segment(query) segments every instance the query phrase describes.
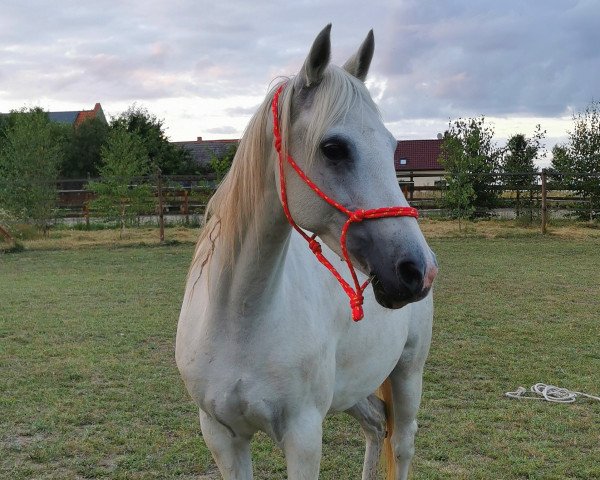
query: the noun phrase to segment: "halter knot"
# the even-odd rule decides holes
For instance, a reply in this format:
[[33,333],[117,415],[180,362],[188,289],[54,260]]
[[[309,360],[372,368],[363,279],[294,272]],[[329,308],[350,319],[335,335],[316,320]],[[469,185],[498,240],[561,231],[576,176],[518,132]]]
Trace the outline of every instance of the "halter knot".
[[308,244],[311,251],[316,255],[316,254],[320,254],[322,251],[321,245],[316,239],[312,238],[310,240]]
[[356,209],[358,210],[353,211],[351,215],[349,217],[350,222],[361,222],[365,217],[365,210],[361,209]]
[[360,291],[353,294],[350,299],[350,304],[352,311],[352,317],[354,321],[358,321],[362,319],[364,315],[362,305],[364,300],[361,292]]

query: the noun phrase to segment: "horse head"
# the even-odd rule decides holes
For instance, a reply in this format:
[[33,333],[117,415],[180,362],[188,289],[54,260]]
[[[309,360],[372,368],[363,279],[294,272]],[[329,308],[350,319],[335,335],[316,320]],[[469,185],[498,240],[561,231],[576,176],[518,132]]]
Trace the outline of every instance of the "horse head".
[[[327,202],[286,164],[283,168],[286,192],[282,200],[287,202],[290,216],[300,227],[317,235],[342,258],[346,247],[348,257],[358,270],[371,278],[376,300],[386,308],[399,308],[427,296],[437,272],[436,258],[424,239],[415,217],[397,216],[382,218],[355,217],[347,228],[346,240],[340,243],[340,235],[352,212],[409,206],[397,182],[394,166],[394,155],[397,141],[384,125],[377,108],[364,84],[374,52],[374,39],[372,30],[358,50],[341,68],[330,64],[330,24],[317,37],[300,72],[285,87],[281,109],[283,149],[314,184],[334,202]],[[278,171],[275,176],[282,182]]]

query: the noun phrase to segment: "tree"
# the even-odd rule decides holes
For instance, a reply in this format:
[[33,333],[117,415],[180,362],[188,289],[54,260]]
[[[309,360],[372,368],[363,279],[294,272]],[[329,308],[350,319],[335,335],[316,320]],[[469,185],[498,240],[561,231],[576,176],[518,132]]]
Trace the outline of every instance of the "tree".
[[101,148],[106,142],[108,136],[109,128],[105,122],[96,118],[86,120],[71,130],[71,134],[65,145],[65,154],[60,171],[62,177],[71,178],[77,178],[94,177],[98,176],[101,163]]
[[464,155],[463,144],[459,138],[446,134],[441,147],[440,163],[447,169],[446,182],[446,188],[443,199],[445,207],[449,209],[452,216],[458,219],[459,223],[459,230],[462,230],[462,219],[471,217],[475,209],[474,205],[475,193],[470,172],[468,156]]
[[224,178],[225,174],[229,171],[238,148],[238,144],[237,143],[230,146],[222,156],[212,155],[210,162],[210,166],[213,171],[216,175],[217,182],[219,182]]
[[529,200],[525,202],[529,208],[531,216],[533,203],[532,198],[534,189],[537,185],[536,168],[534,160],[539,157],[545,157],[545,151],[543,151],[542,142],[545,137],[546,132],[541,130],[541,126],[537,125],[534,134],[531,138],[527,138],[524,134],[516,134],[510,137],[507,143],[503,158],[502,165],[504,172],[510,174],[505,182],[506,188],[516,191],[516,216],[520,217],[522,204],[521,197],[521,191],[529,191],[530,195]]
[[107,142],[101,149],[102,164],[99,168],[100,180],[89,183],[88,188],[95,193],[96,197],[91,203],[92,209],[99,212],[109,219],[118,219],[122,236],[127,222],[147,210],[153,202],[151,186],[142,183],[140,178],[150,172],[150,166],[147,152],[142,140],[138,135],[117,127],[111,130],[107,138]]
[[5,142],[5,131],[9,126],[9,121],[10,115],[4,114],[0,114],[0,149],[2,148]]
[[472,216],[479,210],[489,209],[496,204],[498,193],[493,176],[498,171],[501,152],[493,143],[494,130],[489,126],[485,125],[485,116],[472,119],[459,119],[450,124],[442,143],[439,161],[447,171],[446,179],[447,187],[444,197],[445,204],[459,219]]
[[568,133],[568,140],[566,144],[554,146],[552,166],[556,171],[564,174],[564,185],[581,195],[589,201],[589,208],[586,212],[583,208],[579,213],[580,217],[587,218],[591,220],[600,216],[600,101],[592,101],[583,111],[573,115],[574,129]]
[[3,129],[0,134],[2,138],[0,142],[0,215],[7,219],[31,222],[47,235],[48,230],[56,206],[58,169],[62,153],[60,140],[56,134],[56,130],[50,122],[45,112],[38,108],[13,111],[3,123]]
[[138,135],[141,139],[146,150],[151,164],[157,166],[163,174],[168,175],[189,174],[196,173],[196,167],[193,163],[190,152],[169,142],[164,129],[164,122],[148,112],[145,108],[133,105],[127,110],[111,121],[111,128],[119,128]]

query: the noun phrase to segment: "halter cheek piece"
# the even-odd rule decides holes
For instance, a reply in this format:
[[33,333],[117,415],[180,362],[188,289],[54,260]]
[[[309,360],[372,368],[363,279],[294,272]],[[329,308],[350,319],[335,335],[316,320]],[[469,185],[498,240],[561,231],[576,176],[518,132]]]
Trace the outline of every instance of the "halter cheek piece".
[[346,245],[347,232],[351,224],[360,222],[366,219],[374,219],[390,217],[408,216],[418,218],[418,211],[412,207],[386,207],[366,210],[360,209],[351,211],[328,196],[311,181],[290,155],[285,155],[287,161],[305,183],[321,198],[335,208],[347,215],[348,219],[341,230],[340,243],[342,253],[351,274],[354,284],[354,288],[345,280],[321,252],[321,245],[316,239],[316,234],[309,236],[295,223],[289,210],[286,189],[286,184],[284,172],[284,155],[281,149],[281,134],[279,120],[278,104],[280,95],[284,88],[285,84],[277,89],[272,101],[273,125],[273,131],[276,150],[278,154],[280,179],[281,200],[283,209],[286,217],[291,226],[307,241],[309,247],[317,258],[335,277],[349,297],[353,321],[360,321],[363,317],[363,293],[370,282],[368,278],[361,286],[349,256]]

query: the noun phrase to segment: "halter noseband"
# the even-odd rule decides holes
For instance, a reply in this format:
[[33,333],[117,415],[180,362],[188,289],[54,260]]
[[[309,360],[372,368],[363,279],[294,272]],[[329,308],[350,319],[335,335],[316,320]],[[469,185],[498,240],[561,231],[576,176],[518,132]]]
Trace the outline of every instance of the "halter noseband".
[[284,170],[284,155],[281,149],[282,142],[279,121],[278,103],[280,95],[285,85],[284,83],[276,91],[272,101],[273,125],[273,131],[276,150],[278,154],[280,179],[281,200],[283,209],[286,217],[291,226],[308,242],[309,247],[316,257],[335,277],[349,297],[353,321],[360,321],[363,317],[363,293],[370,282],[368,278],[361,286],[349,256],[346,245],[347,232],[351,224],[360,222],[366,219],[373,219],[391,217],[407,216],[418,218],[418,211],[412,207],[386,207],[366,210],[360,209],[350,210],[331,198],[312,182],[289,154],[285,156],[287,161],[305,183],[321,198],[335,208],[347,215],[348,219],[341,230],[340,243],[342,254],[347,264],[354,283],[354,288],[344,279],[322,253],[320,244],[316,239],[316,233],[309,237],[294,221],[289,210],[286,189]]

